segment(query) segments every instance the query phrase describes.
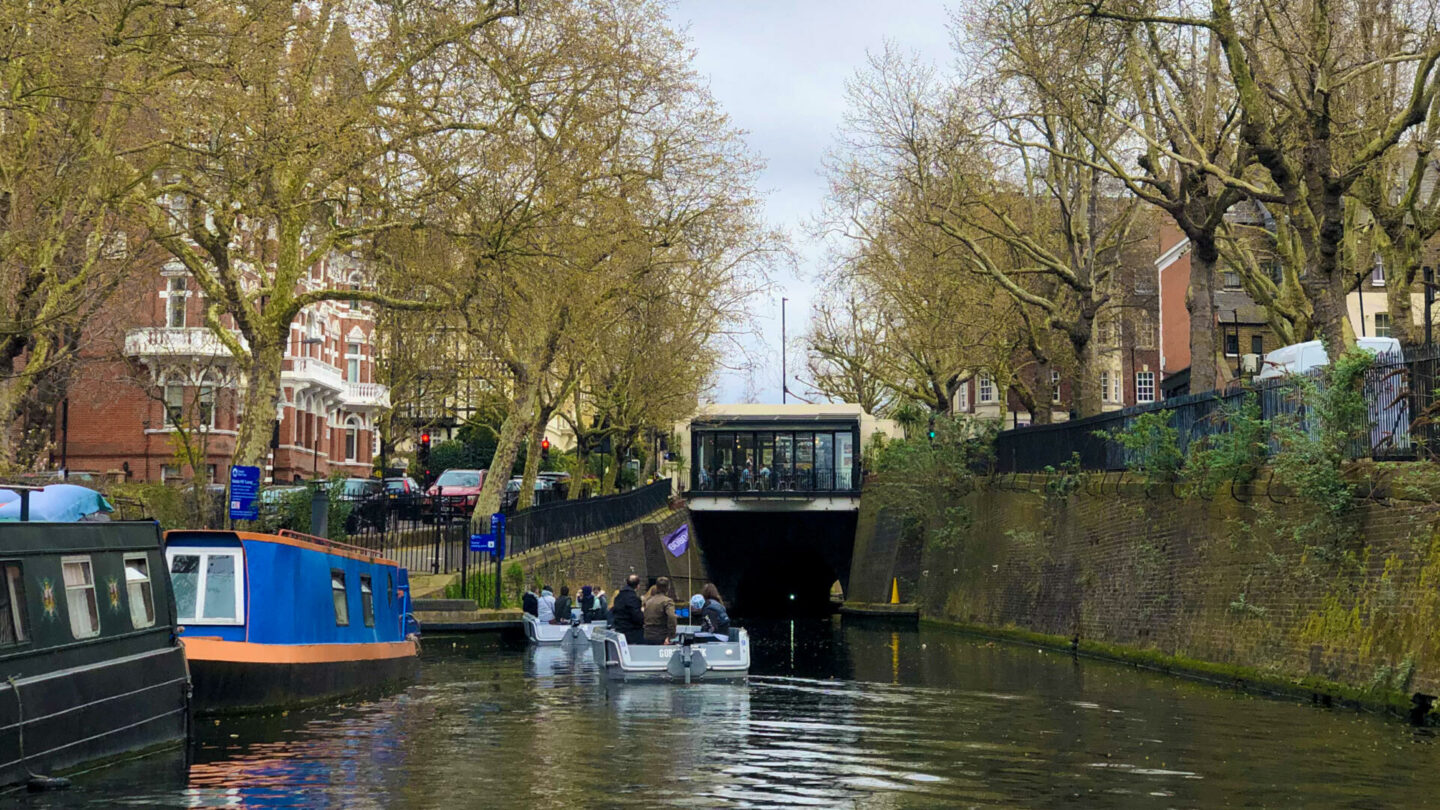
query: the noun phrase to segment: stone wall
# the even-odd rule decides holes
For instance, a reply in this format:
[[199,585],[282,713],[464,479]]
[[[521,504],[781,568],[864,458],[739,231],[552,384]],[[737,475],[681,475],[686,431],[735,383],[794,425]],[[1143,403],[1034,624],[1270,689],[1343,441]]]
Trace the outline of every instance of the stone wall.
[[1440,506],[1426,502],[1366,502],[1357,507],[1358,538],[1339,555],[1306,547],[1292,536],[1307,515],[1303,504],[1221,494],[1210,500],[1177,498],[1168,488],[1129,484],[1084,488],[1065,496],[1045,493],[1046,480],[1037,477],[1006,489],[992,486],[968,497],[975,521],[967,537],[950,549],[927,545],[921,557],[920,600],[926,617],[987,628],[1028,631],[1205,664],[1215,673],[1229,667],[1291,683],[1329,682],[1391,702],[1408,691],[1440,693],[1440,536],[1435,532]]
[[[662,542],[664,537],[689,520],[688,510],[667,507],[631,523],[604,531],[540,547],[508,559],[507,565],[518,562],[524,570],[526,583],[548,584],[558,593],[560,586],[569,585],[573,596],[584,585],[601,586],[611,595],[620,588],[628,574],[635,573],[641,577],[642,589],[653,577],[666,576],[673,580],[675,593],[687,595],[698,591],[705,581],[705,571],[692,526],[692,541],[686,554],[676,558],[666,551]],[[692,580],[687,583],[687,562]]]

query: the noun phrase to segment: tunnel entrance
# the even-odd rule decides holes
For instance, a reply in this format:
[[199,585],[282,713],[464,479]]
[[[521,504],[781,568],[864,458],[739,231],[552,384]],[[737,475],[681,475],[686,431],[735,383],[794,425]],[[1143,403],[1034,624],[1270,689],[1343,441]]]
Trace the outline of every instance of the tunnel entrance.
[[772,512],[746,511],[694,511],[691,516],[707,571],[736,615],[750,617],[777,617],[803,615],[823,615],[831,612],[831,588],[837,580],[847,589],[858,513],[851,511],[794,511]]

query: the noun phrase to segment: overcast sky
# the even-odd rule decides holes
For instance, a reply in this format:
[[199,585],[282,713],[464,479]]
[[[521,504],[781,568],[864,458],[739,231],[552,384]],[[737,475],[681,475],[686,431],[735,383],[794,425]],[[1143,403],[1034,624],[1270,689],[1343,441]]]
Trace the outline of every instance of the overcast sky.
[[820,212],[827,189],[821,167],[825,151],[832,145],[845,110],[844,84],[865,61],[867,51],[878,52],[887,39],[942,64],[949,64],[949,38],[946,6],[937,0],[904,0],[882,3],[853,0],[676,0],[670,13],[677,27],[688,29],[698,72],[709,77],[712,93],[746,135],[750,148],[767,162],[760,189],[767,194],[767,219],[789,232],[800,259],[798,274],[778,277],[772,300],[755,302],[765,342],[752,351],[763,364],[752,381],[738,373],[724,373],[714,397],[718,402],[740,402],[752,391],[757,402],[780,402],[780,300],[786,296],[790,343],[790,391],[804,393],[794,377],[805,356],[798,340],[808,325],[816,275],[824,255],[823,247],[806,237],[806,224]]

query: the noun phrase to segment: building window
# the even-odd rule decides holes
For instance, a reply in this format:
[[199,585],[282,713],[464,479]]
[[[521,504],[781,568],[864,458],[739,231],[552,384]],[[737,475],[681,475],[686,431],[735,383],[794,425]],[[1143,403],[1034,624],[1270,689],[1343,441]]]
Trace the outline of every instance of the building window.
[[960,383],[956,396],[956,408],[958,412],[968,412],[970,408],[970,382],[968,379]]
[[347,381],[353,383],[359,383],[362,354],[362,344],[353,342],[347,344],[347,353],[346,376]]
[[167,384],[164,388],[163,394],[166,420],[171,426],[178,426],[183,418],[184,402],[184,387],[176,384]]
[[171,583],[176,604],[177,620],[182,624],[244,624],[243,582],[239,552],[226,550],[206,551],[186,550],[181,552],[173,551],[169,553]]
[[62,569],[67,607],[72,635],[76,640],[97,636],[100,631],[98,604],[96,598],[91,560],[87,557],[62,558]]
[[1136,373],[1136,398],[1138,403],[1150,403],[1155,401],[1155,377],[1154,372],[1146,371]]
[[[350,276],[349,283],[349,289],[353,291],[359,291],[361,288],[361,283],[362,279],[359,273],[355,273]],[[354,310],[359,309],[361,302],[358,298],[352,298],[349,302],[350,309]]]
[[1263,336],[1258,334],[1251,336],[1251,353],[1258,355],[1263,355]]
[[1102,401],[1107,402],[1111,402],[1110,389],[1110,372],[1106,370],[1102,370],[1099,377],[1100,383],[1100,390]]
[[132,625],[135,629],[150,627],[155,624],[155,616],[152,587],[149,574],[148,559],[145,555],[125,555],[124,560],[127,589]]
[[1375,260],[1375,264],[1370,277],[1370,282],[1371,286],[1381,287],[1385,286],[1384,270],[1382,258],[1377,255]]
[[348,626],[349,622],[348,615],[348,606],[346,597],[345,574],[340,570],[332,569],[332,596],[336,622],[337,626]]
[[1122,377],[1123,373],[1116,373],[1112,379],[1112,388],[1111,401],[1117,403],[1123,403],[1121,387],[1122,387]]
[[996,394],[993,380],[987,375],[981,375],[978,380],[978,400],[982,403],[990,403],[996,401]]
[[184,328],[186,324],[187,278],[182,276],[169,278],[167,288],[166,326],[172,328]]
[[1100,316],[1097,329],[1097,340],[1100,345],[1108,347],[1116,345],[1118,341],[1116,331],[1117,318],[1110,314]]
[[161,466],[161,483],[178,483],[180,480],[180,466],[173,464],[165,464]]
[[0,584],[0,646],[8,646],[26,642],[29,638],[28,618],[26,613],[25,596],[22,565],[19,561],[3,563],[4,582]]
[[362,613],[365,627],[375,627],[373,604],[373,594],[371,581],[371,577],[362,575],[360,578],[360,587],[362,606]]
[[347,426],[345,433],[345,457],[346,461],[352,462],[356,461],[358,449],[358,429],[353,426]]
[[1388,313],[1376,313],[1374,316],[1374,333],[1376,337],[1392,337],[1391,322],[1390,317]]
[[1241,289],[1241,282],[1239,273],[1233,270],[1224,270],[1222,276],[1222,284],[1225,289]]
[[1061,376],[1058,371],[1052,370],[1051,377],[1052,403],[1060,403],[1061,399],[1061,386],[1060,384]]
[[1227,332],[1224,336],[1225,354],[1228,356],[1234,356],[1238,354],[1239,350],[1239,334],[1234,332]]
[[1157,341],[1154,317],[1152,313],[1145,310],[1138,311],[1135,318],[1136,336],[1136,348],[1145,349],[1151,349],[1155,347]]
[[216,392],[213,385],[203,385],[198,389],[196,402],[198,426],[214,428],[215,424],[216,410],[215,406]]

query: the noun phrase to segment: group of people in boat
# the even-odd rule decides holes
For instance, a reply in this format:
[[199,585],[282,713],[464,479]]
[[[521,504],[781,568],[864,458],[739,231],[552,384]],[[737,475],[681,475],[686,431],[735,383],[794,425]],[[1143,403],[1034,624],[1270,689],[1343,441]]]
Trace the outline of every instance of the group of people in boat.
[[[585,622],[606,620],[611,628],[624,636],[629,644],[665,645],[670,643],[677,633],[677,617],[668,577],[661,577],[642,595],[639,591],[640,577],[631,573],[610,606],[603,589],[587,585],[582,587],[578,601],[572,603],[568,586],[561,586],[559,598],[555,596],[547,584],[536,593],[532,586],[524,595],[521,608],[541,622],[569,625],[576,617]],[[729,640],[730,619],[715,584],[707,583],[700,594],[693,595],[688,602],[691,623],[699,628],[693,637],[698,641]]]

